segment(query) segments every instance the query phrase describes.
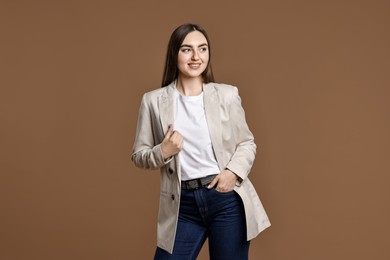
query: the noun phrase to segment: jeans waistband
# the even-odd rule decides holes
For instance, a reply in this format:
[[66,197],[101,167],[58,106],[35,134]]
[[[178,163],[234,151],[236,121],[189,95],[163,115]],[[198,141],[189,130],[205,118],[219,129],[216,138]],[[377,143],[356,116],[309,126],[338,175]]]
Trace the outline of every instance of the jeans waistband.
[[186,190],[190,190],[197,189],[204,187],[212,182],[212,180],[218,175],[216,174],[212,174],[214,175],[209,175],[205,177],[201,178],[184,181],[181,181],[181,188]]

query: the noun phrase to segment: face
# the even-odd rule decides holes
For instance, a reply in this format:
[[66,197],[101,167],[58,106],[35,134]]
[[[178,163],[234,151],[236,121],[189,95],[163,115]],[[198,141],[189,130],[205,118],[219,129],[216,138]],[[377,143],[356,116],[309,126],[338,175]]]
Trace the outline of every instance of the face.
[[183,77],[192,78],[201,77],[208,64],[209,58],[209,54],[208,43],[205,37],[201,32],[197,31],[193,31],[186,36],[179,50],[178,57],[178,64],[179,76]]

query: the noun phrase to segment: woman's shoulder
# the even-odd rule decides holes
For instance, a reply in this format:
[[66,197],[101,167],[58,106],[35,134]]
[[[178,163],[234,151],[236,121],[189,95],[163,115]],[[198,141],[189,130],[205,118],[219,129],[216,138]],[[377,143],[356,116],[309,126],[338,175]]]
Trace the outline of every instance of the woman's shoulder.
[[211,82],[212,83],[207,83],[206,86],[213,89],[220,95],[225,95],[232,96],[233,94],[238,93],[238,90],[236,86],[228,84],[223,83],[219,83]]
[[236,88],[236,86],[229,84],[223,83],[212,82],[205,84],[208,85],[215,87],[217,89],[226,90],[230,90],[234,88]]
[[171,85],[169,85],[165,87],[159,87],[161,88],[151,90],[144,93],[143,98],[143,99],[148,100],[154,100],[161,96],[167,95],[170,90],[171,92]]
[[150,97],[162,95],[161,94],[164,92],[165,88],[160,88],[156,89],[150,90],[144,93],[144,96]]

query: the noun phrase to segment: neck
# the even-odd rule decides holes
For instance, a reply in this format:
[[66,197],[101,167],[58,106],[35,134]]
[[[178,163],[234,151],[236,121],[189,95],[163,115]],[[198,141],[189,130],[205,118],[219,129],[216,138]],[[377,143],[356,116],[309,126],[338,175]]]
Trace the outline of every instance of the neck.
[[201,94],[203,90],[203,81],[202,77],[190,78],[186,78],[182,76],[179,76],[177,80],[176,87],[180,93],[184,95],[185,96],[196,96]]

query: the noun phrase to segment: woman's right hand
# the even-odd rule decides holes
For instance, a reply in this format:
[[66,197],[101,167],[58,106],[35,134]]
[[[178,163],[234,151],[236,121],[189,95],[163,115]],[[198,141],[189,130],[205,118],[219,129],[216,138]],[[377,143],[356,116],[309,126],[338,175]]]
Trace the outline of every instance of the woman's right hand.
[[167,132],[161,144],[161,149],[162,155],[164,159],[165,160],[176,154],[180,152],[183,146],[183,138],[181,134],[176,131],[173,130],[173,127],[172,123],[169,127]]

